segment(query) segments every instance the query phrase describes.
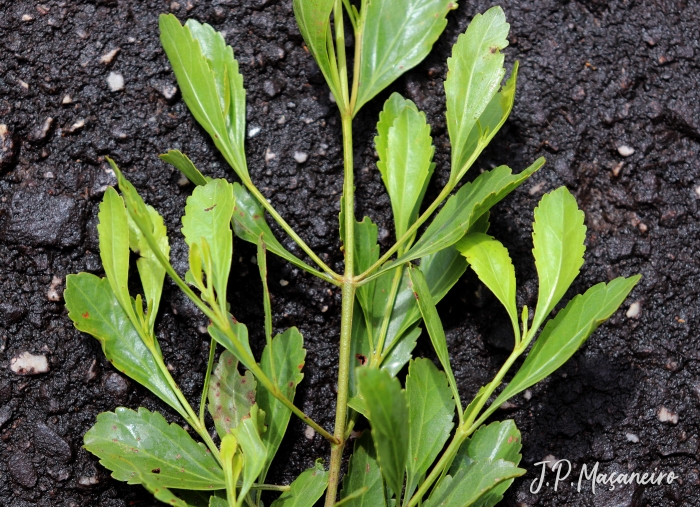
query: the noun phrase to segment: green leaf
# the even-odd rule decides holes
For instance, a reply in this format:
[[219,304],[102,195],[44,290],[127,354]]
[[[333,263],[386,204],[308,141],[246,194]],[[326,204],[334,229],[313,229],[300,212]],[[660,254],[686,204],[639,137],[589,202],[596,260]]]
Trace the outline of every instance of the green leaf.
[[533,224],[533,251],[539,279],[539,289],[537,307],[532,326],[533,333],[538,328],[563,296],[578,274],[583,262],[585,234],[584,213],[579,209],[576,201],[566,187],[560,187],[556,190],[544,195],[534,212],[535,220]]
[[364,22],[361,39],[362,47],[358,94],[354,113],[406,71],[420,63],[427,55],[447,24],[446,16],[449,11],[457,7],[456,3],[449,0],[371,0],[367,5],[367,12],[362,15]]
[[227,293],[227,284],[230,271],[233,248],[233,242],[230,222],[234,209],[234,201],[232,185],[221,178],[210,182],[203,186],[196,187],[187,202],[182,220],[183,225],[182,230],[186,242],[190,248],[196,243],[203,250],[203,239],[208,244],[213,264],[213,273],[207,273],[208,283],[213,284],[219,300],[225,300]]
[[455,406],[452,394],[445,374],[437,369],[430,359],[419,358],[411,361],[406,379],[406,396],[408,404],[409,444],[409,454],[406,466],[407,476],[405,498],[411,498],[422,477],[433,463],[449,438],[453,425]]
[[459,37],[457,42],[453,47],[452,56],[448,60],[448,74],[445,83],[446,105],[446,116],[452,151],[452,166],[450,180],[455,182],[470,153],[465,150],[470,134],[474,128],[480,129],[479,119],[497,92],[505,73],[503,66],[504,54],[500,51],[508,45],[507,37],[510,27],[501,8],[497,6],[490,9],[482,15],[478,14],[474,17],[466,32]]
[[422,329],[416,326],[397,339],[396,344],[392,346],[390,351],[382,362],[381,369],[388,371],[392,376],[396,376],[403,367],[411,359],[413,350],[417,344],[417,340],[422,333]]
[[96,424],[86,434],[84,438],[85,448],[100,458],[100,463],[111,471],[115,479],[133,484],[141,483],[141,476],[146,477],[151,484],[166,488],[170,487],[197,490],[221,489],[225,487],[223,472],[211,454],[203,444],[195,442],[183,428],[173,423],[169,425],[161,414],[141,408],[137,412],[120,406],[113,412],[106,412],[98,415]]
[[236,236],[246,241],[256,245],[261,234],[268,250],[298,267],[314,274],[319,272],[288,251],[274,236],[265,219],[265,213],[262,207],[250,193],[239,183],[233,183],[233,189],[235,203],[233,217],[233,225]]
[[[364,217],[363,222],[355,222],[354,235],[355,248],[354,251],[354,268],[356,276],[362,273],[377,261],[379,257],[379,246],[377,242],[378,232],[377,226],[373,223],[369,217]],[[375,285],[373,281],[360,286],[357,290],[356,294],[366,318],[371,322]]]
[[500,166],[490,171],[486,171],[473,181],[463,185],[457,193],[448,199],[443,207],[421,237],[411,249],[396,260],[394,264],[404,263],[430,254],[448,247],[459,241],[470,228],[487,211],[504,198],[544,164],[544,158],[539,158],[529,168],[516,175],[512,175],[511,169],[505,166]]
[[469,233],[455,246],[465,257],[480,280],[490,289],[503,305],[510,316],[516,339],[516,344],[519,340],[520,332],[516,301],[516,284],[515,271],[507,249],[501,243],[490,236],[482,233]]
[[211,337],[235,356],[244,366],[250,370],[256,365],[255,360],[249,345],[248,332],[247,327],[242,323],[235,321],[229,313],[229,324],[235,339],[232,339],[225,333],[218,328],[214,324],[210,324],[207,329]]
[[226,499],[214,496],[211,496],[210,499],[209,503],[209,507],[229,507],[229,505]]
[[133,322],[137,323],[128,289],[129,257],[129,229],[128,218],[124,203],[113,187],[109,187],[105,192],[98,215],[99,222],[97,226],[99,239],[100,255],[107,279],[114,294],[125,312]]
[[451,367],[444,330],[432,296],[424,275],[418,267],[413,267],[409,266],[409,274],[413,288],[413,292],[430,337],[433,346],[444,370],[450,385],[456,406],[459,407],[461,415],[461,403],[455,378]]
[[301,473],[290,485],[290,490],[285,492],[271,504],[271,507],[313,507],[318,499],[322,496],[327,486],[328,474],[320,460],[317,460],[313,468],[308,469]]
[[186,418],[186,413],[151,353],[144,343],[115,296],[107,280],[88,273],[81,273],[77,275],[67,275],[64,296],[70,317],[77,329],[91,335],[100,341],[105,356],[115,368],[144,386]]
[[260,436],[260,428],[265,416],[264,412],[260,411],[257,405],[254,405],[250,412],[250,417],[246,417],[236,428],[234,432],[243,453],[244,462],[242,483],[238,494],[239,500],[238,504],[242,505],[244,497],[248,494],[256,478],[260,475],[264,468],[267,461],[267,450]]
[[220,356],[218,364],[213,373],[209,387],[208,397],[209,403],[208,407],[215,424],[218,435],[222,437],[238,426],[243,418],[250,415],[251,408],[255,402],[256,382],[254,377],[250,371],[246,371],[244,376],[238,372],[238,360],[229,351],[224,351]]
[[293,0],[293,8],[296,20],[307,47],[315,59],[331,91],[336,99],[340,102],[341,98],[339,84],[338,70],[335,61],[335,55],[329,51],[329,45],[332,45],[332,35],[330,17],[334,6],[335,0]]
[[460,469],[454,477],[447,475],[433,492],[428,500],[423,505],[427,507],[468,507],[474,505],[497,486],[505,481],[523,475],[526,471],[507,461],[499,460],[493,462],[489,459],[483,459],[474,462]]
[[364,431],[360,438],[355,443],[354,450],[349,462],[348,471],[343,480],[343,486],[340,496],[342,500],[356,491],[367,488],[365,493],[359,497],[347,501],[343,505],[349,507],[386,507],[385,494],[380,469],[376,457],[376,451],[369,431]]
[[636,275],[629,278],[617,278],[607,284],[601,283],[594,286],[584,293],[576,296],[556,316],[547,323],[518,372],[485,413],[491,413],[508,399],[545,378],[564,364],[583,344],[594,331],[618,309],[639,280],[642,275]]
[[172,165],[188,178],[190,182],[196,185],[205,185],[212,179],[206,177],[197,169],[189,158],[178,150],[170,150],[165,154],[158,155],[160,159]]
[[[306,354],[303,344],[303,337],[297,328],[293,327],[273,338],[271,351],[269,345],[264,348],[260,365],[263,371],[275,383],[286,398],[293,402],[297,386],[303,378],[302,370]],[[257,403],[267,416],[267,431],[262,435],[262,439],[267,449],[267,461],[260,476],[264,479],[285,433],[292,412],[262,386],[258,386]]]
[[[222,41],[215,39],[221,35],[212,36],[207,44],[202,45],[192,32],[190,26],[182,26],[174,15],[160,15],[161,42],[175,74],[184,100],[194,117],[210,135],[216,146],[243,181],[250,181],[243,151],[243,145],[238,143],[240,134],[238,130],[240,122],[244,122],[245,107],[240,107],[240,99],[246,93],[242,88],[242,82],[230,49],[221,50]],[[204,39],[204,27],[196,33]],[[224,90],[222,94],[219,88],[223,81]],[[206,56],[212,56],[216,61],[211,60]],[[225,92],[226,87],[230,93]],[[227,103],[227,97],[231,97]]]
[[384,478],[388,486],[394,491],[401,491],[403,486],[404,470],[406,464],[409,439],[409,432],[406,422],[408,418],[408,410],[405,393],[401,388],[398,380],[390,376],[389,372],[382,370],[363,368],[358,371],[359,390],[366,404],[372,429],[372,437],[375,444],[379,464]]
[[134,483],[140,483],[158,500],[169,505],[177,507],[189,507],[187,503],[173,494],[169,489],[161,486],[149,476],[143,473],[138,473],[139,481]]
[[[391,200],[397,239],[401,238],[417,218],[422,200],[434,168],[432,161],[434,150],[429,126],[426,121],[425,114],[419,111],[413,102],[403,99],[398,93],[394,93],[387,101],[377,126],[378,135],[375,139],[379,159],[377,164]],[[407,10],[405,6],[396,11],[401,12]],[[376,2],[370,2],[370,8]]]

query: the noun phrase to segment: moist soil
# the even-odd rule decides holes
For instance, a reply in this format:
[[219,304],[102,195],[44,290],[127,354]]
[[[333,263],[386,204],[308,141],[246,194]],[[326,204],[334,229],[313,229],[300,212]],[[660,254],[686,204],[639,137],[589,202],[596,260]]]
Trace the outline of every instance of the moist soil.
[[[163,411],[172,422],[179,419],[144,389],[111,369],[95,339],[74,330],[61,299],[66,275],[83,271],[102,275],[96,230],[98,204],[106,187],[116,182],[104,159],[111,155],[145,198],[163,214],[171,235],[173,264],[184,273],[188,254],[179,229],[185,201],[192,188],[156,156],[172,148],[183,150],[206,175],[236,179],[183,104],[158,38],[157,19],[162,11],[207,22],[223,32],[236,53],[248,92],[248,160],[253,180],[300,235],[336,269],[342,269],[336,223],[343,175],[339,118],[317,67],[304,47],[287,0],[55,1],[0,1],[0,125],[0,218],[0,506],[157,506],[144,489],[115,481],[80,444],[99,413],[123,406]],[[496,418],[513,418],[522,432],[525,477],[515,481],[503,506],[700,506],[698,461],[700,372],[698,344],[700,149],[700,4],[692,1],[501,1],[511,25],[506,64],[521,63],[514,113],[466,179],[504,162],[519,171],[543,155],[548,165],[493,210],[491,232],[511,250],[519,283],[518,304],[534,306],[538,289],[531,250],[532,211],[543,194],[566,184],[587,215],[587,261],[567,298],[599,282],[639,273],[644,276],[625,304],[560,371],[498,411]],[[379,224],[382,249],[392,244],[390,204],[376,167],[372,141],[378,111],[391,90],[404,94],[426,112],[434,136],[437,168],[425,202],[435,197],[447,179],[449,155],[442,84],[452,44],[474,16],[493,4],[482,0],[462,4],[448,16],[448,26],[429,57],[369,105],[356,118],[357,216],[368,215]],[[295,401],[327,429],[333,425],[340,305],[339,292],[274,258],[269,263],[276,332],[296,325],[304,335],[307,352],[305,375]],[[494,297],[468,272],[439,306],[463,399],[493,376],[509,352],[509,323]],[[186,395],[196,404],[206,364],[208,342],[203,316],[167,281],[157,332],[167,362]],[[672,484],[599,488],[594,496],[585,480],[580,494],[566,480],[555,493],[552,472],[538,494],[530,490],[544,460],[568,459],[574,467],[570,479],[577,482],[580,468],[600,462],[600,472],[672,471],[680,478]],[[250,245],[237,241],[229,295],[235,317],[249,326],[254,353],[260,354],[263,337],[262,290]],[[269,481],[286,484],[318,458],[329,459],[328,445],[318,436],[308,439],[303,423],[293,418]],[[10,369],[11,360],[26,351],[47,358],[48,372],[21,376]],[[415,353],[433,357],[425,335]],[[308,155],[304,163],[295,161],[295,151]]]

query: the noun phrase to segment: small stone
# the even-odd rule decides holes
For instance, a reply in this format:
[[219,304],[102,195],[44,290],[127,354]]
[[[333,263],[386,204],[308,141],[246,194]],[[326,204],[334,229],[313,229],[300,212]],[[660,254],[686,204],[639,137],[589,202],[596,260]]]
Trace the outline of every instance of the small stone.
[[285,87],[285,83],[283,81],[276,79],[272,79],[270,80],[266,80],[263,84],[263,91],[271,98],[272,98],[278,95],[283,91]]
[[181,7],[181,5],[177,2],[173,1],[170,5],[170,10],[175,11],[180,9]]
[[639,438],[636,434],[630,433],[626,433],[625,438],[626,436],[626,440],[633,443],[637,443],[639,442]]
[[47,179],[53,179],[55,178],[55,174],[51,171],[48,171],[44,173],[44,178]]
[[110,64],[118,53],[119,53],[120,49],[119,47],[116,48],[103,55],[100,59],[100,63],[105,64]]
[[62,294],[58,290],[58,288],[63,282],[62,278],[55,276],[53,276],[51,284],[47,293],[47,297],[49,301],[59,302],[62,298]]
[[268,163],[272,160],[276,158],[276,154],[270,151],[269,146],[266,150],[265,155],[265,162]]
[[315,431],[312,427],[307,425],[304,432],[305,437],[309,440],[312,440],[314,437],[316,432]]
[[641,312],[641,306],[640,302],[636,301],[631,304],[626,313],[627,318],[635,319],[638,318]]
[[7,469],[14,480],[21,485],[27,488],[31,488],[35,486],[38,478],[36,472],[32,463],[28,456],[23,453],[19,452],[10,457],[7,463]]
[[644,234],[645,233],[648,231],[648,226],[642,222],[640,222],[638,226],[639,231]]
[[115,396],[119,397],[123,396],[127,394],[129,390],[129,384],[127,380],[119,374],[113,372],[108,374],[105,378],[104,383],[104,389],[109,393]]
[[700,185],[699,185],[695,187],[695,192],[696,196],[700,198]]
[[88,487],[93,486],[99,483],[99,480],[97,476],[81,476],[78,480],[79,485],[84,487]]
[[4,407],[0,408],[0,428],[2,428],[11,418],[13,414],[13,410],[11,406],[9,405],[5,405]]
[[26,351],[17,356],[12,358],[10,362],[10,367],[13,372],[18,375],[33,375],[45,373],[49,371],[49,368],[47,358],[43,355],[34,355]]
[[79,119],[72,125],[64,130],[65,133],[71,134],[81,129],[85,126],[85,120],[83,119]]
[[679,419],[679,415],[676,413],[663,406],[661,406],[657,413],[657,417],[659,421],[664,422],[669,422],[674,425],[678,423]]
[[177,94],[178,88],[171,84],[167,84],[169,85],[164,85],[160,88],[159,89],[160,92],[166,100],[170,100]]
[[38,423],[35,428],[33,444],[39,452],[48,457],[53,457],[63,463],[70,461],[72,457],[72,450],[70,446],[67,442],[44,423]]
[[624,165],[624,161],[623,163],[622,161],[618,163],[612,168],[612,172],[614,177],[618,177]]
[[22,21],[24,22],[28,22],[34,20],[34,17],[28,14],[24,14],[21,18]]
[[621,145],[619,146],[618,146],[617,150],[620,155],[624,157],[628,157],[634,154],[635,152],[634,148],[630,147],[626,145]]
[[45,141],[50,131],[54,121],[52,117],[47,117],[42,123],[34,127],[27,137],[29,141],[36,144]]
[[63,98],[62,100],[62,104],[65,105],[71,104],[73,101],[72,97],[70,95],[66,94]]
[[294,158],[297,163],[301,164],[307,161],[308,157],[307,153],[298,151],[294,151]]
[[26,82],[20,79],[18,79],[18,84],[19,82],[20,86],[26,90],[30,89],[29,88],[29,84]]
[[259,127],[253,127],[251,126],[248,133],[248,137],[251,138],[255,137],[257,135],[261,132],[261,128]]
[[282,287],[285,287],[289,285],[289,283],[288,281],[284,279],[280,279],[280,281],[279,282]]
[[119,91],[124,89],[124,79],[121,73],[110,72],[107,78],[107,82],[110,90],[114,92]]
[[11,132],[10,132],[6,124],[0,124],[0,170],[7,169],[15,163],[17,157],[19,145],[15,143]]
[[322,313],[326,313],[327,312],[329,308],[328,305],[324,305],[323,307],[322,305],[321,311]]
[[545,185],[545,182],[540,182],[530,188],[528,192],[531,195],[535,195],[541,192]]
[[532,394],[531,390],[527,389],[523,394],[523,398],[527,401],[528,401],[532,398]]

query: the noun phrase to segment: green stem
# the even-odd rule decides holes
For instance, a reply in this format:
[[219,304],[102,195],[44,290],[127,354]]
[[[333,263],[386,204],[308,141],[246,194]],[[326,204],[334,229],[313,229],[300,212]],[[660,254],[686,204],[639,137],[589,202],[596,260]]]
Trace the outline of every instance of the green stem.
[[384,357],[384,345],[386,338],[394,305],[404,268],[402,266],[395,270],[389,295],[382,320],[380,331],[376,348],[373,352],[372,362],[374,367],[379,367]]
[[216,348],[216,341],[212,339],[210,341],[209,357],[208,362],[202,394],[200,402],[199,421],[204,427],[205,423],[204,421],[205,413],[205,407],[208,393],[215,356]]

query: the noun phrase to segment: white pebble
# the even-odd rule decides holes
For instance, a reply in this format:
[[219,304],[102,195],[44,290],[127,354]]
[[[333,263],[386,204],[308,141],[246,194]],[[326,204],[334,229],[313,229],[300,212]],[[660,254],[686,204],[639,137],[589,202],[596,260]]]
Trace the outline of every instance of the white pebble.
[[679,418],[678,414],[670,410],[663,406],[657,411],[657,417],[659,421],[664,422],[669,422],[674,425],[678,423]]
[[279,282],[282,287],[289,285],[289,283],[288,281],[284,279],[280,279],[280,281]]
[[111,51],[103,55],[100,59],[100,63],[104,64],[108,64],[112,62],[115,56],[119,53],[120,49],[121,48],[116,48]]
[[108,75],[107,82],[109,87],[111,91],[119,91],[124,89],[124,79],[122,75],[114,72],[110,72],[109,77]]
[[306,438],[310,440],[312,440],[314,437],[316,432],[315,431],[311,426],[307,426],[304,432]]
[[18,375],[34,375],[48,372],[49,368],[47,358],[43,355],[34,355],[26,351],[17,356],[12,358],[10,362],[10,367],[13,372]]
[[631,304],[627,312],[626,313],[627,318],[638,318],[641,312],[641,306],[640,302],[636,301]]
[[639,438],[636,434],[630,433],[626,433],[626,440],[633,443],[637,443],[639,442]]
[[636,152],[633,148],[626,145],[622,145],[617,148],[619,154],[624,157],[628,157],[634,154]]
[[261,132],[261,128],[259,127],[252,127],[249,129],[248,136],[249,138],[253,138],[254,137]]
[[61,300],[62,296],[56,288],[61,285],[63,281],[62,278],[55,276],[54,275],[51,284],[47,293],[47,298],[51,301],[57,302]]
[[26,82],[20,79],[18,79],[19,84],[26,90],[30,89],[29,88],[29,84]]
[[532,394],[531,390],[528,389],[524,391],[523,398],[527,401],[528,401],[532,398]]
[[73,101],[71,96],[66,94],[63,98],[62,100],[62,104],[64,105],[71,104]]
[[271,152],[269,148],[266,149],[265,158],[265,162],[267,163],[276,158],[276,154],[272,152]]
[[308,157],[307,153],[298,151],[294,151],[294,158],[297,163],[301,164],[307,161]]
[[95,485],[99,483],[99,479],[95,476],[88,477],[86,476],[81,476],[78,481],[78,483],[82,486],[91,486]]
[[79,119],[70,127],[65,129],[66,133],[71,133],[75,132],[80,129],[82,129],[85,125],[85,120],[83,119]]
[[172,99],[174,97],[178,90],[176,86],[172,85],[165,85],[159,90],[165,99],[168,100]]
[[321,308],[321,312],[324,313],[328,311],[329,307],[326,305],[325,305]]
[[48,171],[44,173],[44,178],[47,179],[54,179],[55,177],[54,173],[52,171]]
[[545,185],[545,182],[540,182],[533,186],[528,191],[530,195],[535,195],[541,192]]
[[700,197],[700,185],[699,185],[695,187],[695,193],[697,197]]
[[32,16],[28,14],[24,14],[21,19],[23,20],[21,21],[27,22],[31,21],[34,19],[33,16]]

